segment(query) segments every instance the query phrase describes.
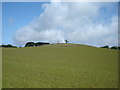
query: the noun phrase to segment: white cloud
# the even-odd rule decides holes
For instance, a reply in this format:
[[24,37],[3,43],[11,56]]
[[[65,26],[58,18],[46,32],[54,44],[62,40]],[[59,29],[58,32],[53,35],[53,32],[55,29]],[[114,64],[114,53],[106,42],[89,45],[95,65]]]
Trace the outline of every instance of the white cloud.
[[[23,45],[24,44],[28,41],[47,41],[55,43],[56,41],[64,42],[65,39],[67,39],[71,42],[81,43],[85,44],[98,45],[117,45],[117,30],[118,20],[116,15],[115,17],[115,15],[109,18],[108,23],[105,24],[106,21],[107,23],[107,20],[101,19],[103,15],[102,15],[100,11],[101,7],[108,8],[112,5],[107,4],[93,3],[83,3],[63,2],[56,2],[58,3],[53,2],[49,4],[43,4],[42,8],[45,8],[44,12],[38,17],[32,21],[31,22],[31,23],[17,30],[17,31],[14,37],[14,41],[19,45]],[[99,16],[100,18],[101,20],[99,20]],[[101,21],[104,21],[104,24],[103,22]]]

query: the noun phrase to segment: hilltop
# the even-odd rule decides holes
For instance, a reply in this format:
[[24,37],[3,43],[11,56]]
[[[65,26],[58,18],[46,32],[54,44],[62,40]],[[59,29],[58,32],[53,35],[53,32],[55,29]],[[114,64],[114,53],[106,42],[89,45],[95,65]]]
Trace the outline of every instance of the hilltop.
[[69,44],[61,43],[56,43],[58,44],[54,44],[46,45],[47,46],[52,46],[65,47],[93,47],[91,46],[80,44],[68,43]]

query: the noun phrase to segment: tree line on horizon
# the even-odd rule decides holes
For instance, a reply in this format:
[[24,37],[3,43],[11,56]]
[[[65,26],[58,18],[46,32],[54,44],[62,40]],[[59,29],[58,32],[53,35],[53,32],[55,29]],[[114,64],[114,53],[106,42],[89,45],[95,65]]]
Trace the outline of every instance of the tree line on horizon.
[[100,47],[103,48],[112,49],[116,49],[120,50],[120,46],[114,46],[110,47],[107,45],[105,46]]
[[31,42],[27,42],[25,45],[25,47],[30,47],[41,46],[50,44],[51,43],[45,42],[35,42],[37,43]]
[[[35,42],[37,43],[33,42],[27,42],[24,47],[33,47],[47,45],[51,43],[45,42]],[[120,50],[120,46],[114,46],[110,47],[107,45],[105,46],[99,47],[102,48],[112,49],[116,49]],[[6,45],[0,45],[0,47],[9,48],[17,48],[17,46],[14,46],[10,44]],[[65,40],[66,45],[69,41],[67,40]],[[21,47],[21,46],[20,45],[20,47]]]
[[[24,47],[30,47],[41,46],[51,44],[47,42],[35,42],[37,43],[31,42],[27,42]],[[17,48],[17,46],[14,46],[10,44],[6,44],[8,45],[0,45],[0,47],[9,48]],[[21,47],[21,46],[20,45],[20,47]]]
[[10,44],[6,44],[8,45],[0,45],[0,47],[11,48],[9,47],[17,48],[17,46],[14,46]]
[[[46,45],[51,44],[47,42],[35,42],[37,43],[33,42],[27,42],[24,47],[33,47]],[[17,48],[17,46],[14,46],[10,44],[6,44],[8,45],[0,45],[0,47],[10,48],[14,47],[12,48]],[[65,40],[66,45],[69,41],[67,40]],[[19,47],[21,47],[20,45]]]

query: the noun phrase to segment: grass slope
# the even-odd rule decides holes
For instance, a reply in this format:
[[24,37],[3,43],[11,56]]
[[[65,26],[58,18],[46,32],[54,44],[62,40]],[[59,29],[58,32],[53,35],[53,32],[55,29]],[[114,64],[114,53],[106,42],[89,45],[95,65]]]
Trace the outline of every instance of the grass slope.
[[3,48],[3,76],[3,88],[54,88],[113,88],[117,87],[118,77],[118,51],[116,50],[105,49],[101,48],[97,48],[83,45],[75,44],[55,44],[51,45],[37,47],[17,48]]
[[0,46],[0,89],[2,89],[2,48]]

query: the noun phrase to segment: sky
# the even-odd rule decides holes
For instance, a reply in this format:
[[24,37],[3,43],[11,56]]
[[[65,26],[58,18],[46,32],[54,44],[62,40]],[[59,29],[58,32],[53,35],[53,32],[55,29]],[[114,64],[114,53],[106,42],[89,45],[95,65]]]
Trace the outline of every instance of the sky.
[[2,4],[0,0],[0,14],[1,12],[0,17],[0,44],[2,44]]
[[66,39],[69,40],[70,43],[74,43],[83,44],[94,46],[102,46],[107,45],[111,46],[118,45],[118,3],[116,2],[3,2],[2,5],[2,44],[10,44],[14,45],[21,46],[25,45],[26,42],[31,41],[44,41],[52,43],[56,43],[59,41],[60,43],[64,43]]

